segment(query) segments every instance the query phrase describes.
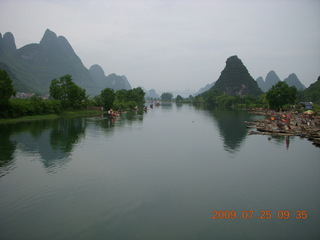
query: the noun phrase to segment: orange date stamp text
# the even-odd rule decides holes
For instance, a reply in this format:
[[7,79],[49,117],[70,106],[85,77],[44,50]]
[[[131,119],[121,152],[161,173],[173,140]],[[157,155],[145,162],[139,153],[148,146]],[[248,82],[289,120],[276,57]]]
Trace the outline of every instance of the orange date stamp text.
[[252,210],[237,211],[231,210],[232,211],[224,210],[216,210],[212,211],[212,215],[213,214],[211,218],[214,219],[270,219],[274,218],[287,220],[288,219],[307,219],[308,217],[307,211],[303,210],[292,211],[286,210],[280,210],[276,212],[272,212],[269,210],[254,211]]

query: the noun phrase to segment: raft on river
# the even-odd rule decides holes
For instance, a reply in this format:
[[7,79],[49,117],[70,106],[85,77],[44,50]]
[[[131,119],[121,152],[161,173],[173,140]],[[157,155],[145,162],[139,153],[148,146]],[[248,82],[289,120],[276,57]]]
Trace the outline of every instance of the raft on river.
[[[313,142],[316,146],[320,146],[320,118],[316,116],[308,116],[301,114],[301,115],[294,113],[288,113],[290,114],[282,113],[278,113],[263,120],[257,120],[250,122],[245,121],[245,123],[250,124],[247,128],[256,128],[257,131],[250,131],[249,134],[251,135],[255,134],[262,135],[285,136],[299,136],[307,139]],[[290,118],[287,117],[289,114]],[[263,115],[268,115],[267,113]]]

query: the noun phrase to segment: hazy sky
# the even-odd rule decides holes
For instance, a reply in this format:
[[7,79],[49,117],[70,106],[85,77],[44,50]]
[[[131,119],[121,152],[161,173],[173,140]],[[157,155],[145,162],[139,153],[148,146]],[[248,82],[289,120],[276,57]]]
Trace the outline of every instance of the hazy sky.
[[133,87],[142,86],[148,89],[155,88],[158,92],[179,89],[198,89],[218,79],[228,57],[236,55],[241,59],[254,79],[260,76],[264,78],[270,70],[274,70],[282,80],[294,72],[307,87],[320,76],[320,0],[314,0],[166,0],[5,0],[0,0],[0,30],[2,34],[9,31],[13,33],[18,48],[30,43],[39,43],[47,27],[58,35],[65,36],[87,68],[94,64],[101,65],[106,74],[115,73],[126,76]]

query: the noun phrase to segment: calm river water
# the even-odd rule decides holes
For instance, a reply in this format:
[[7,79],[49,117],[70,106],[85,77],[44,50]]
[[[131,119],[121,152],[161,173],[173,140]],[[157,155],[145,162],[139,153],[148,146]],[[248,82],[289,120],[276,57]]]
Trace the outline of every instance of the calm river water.
[[[257,117],[245,112],[221,110],[202,110],[189,105],[168,104],[150,110],[146,113],[126,113],[114,121],[102,118],[62,119],[0,126],[0,240],[19,239],[110,239],[114,240],[147,239],[279,239],[297,239],[320,240],[320,149],[307,140],[296,137],[284,138],[269,138],[265,136],[249,135],[243,122],[252,120]],[[237,213],[236,218],[224,219]],[[223,219],[212,219],[216,216]],[[218,214],[214,211],[223,211]]]

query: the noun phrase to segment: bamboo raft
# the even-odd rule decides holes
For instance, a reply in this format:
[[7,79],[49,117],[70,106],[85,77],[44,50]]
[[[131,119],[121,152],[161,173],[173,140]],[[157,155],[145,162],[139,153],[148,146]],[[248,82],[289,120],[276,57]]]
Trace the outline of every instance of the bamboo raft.
[[319,118],[315,118],[314,120],[309,120],[305,123],[305,118],[294,114],[290,122],[294,124],[286,124],[280,121],[280,119],[272,121],[268,118],[261,120],[256,120],[252,122],[245,121],[246,124],[250,124],[246,127],[249,129],[255,128],[256,131],[251,130],[248,135],[260,135],[283,136],[298,136],[303,138],[307,138],[308,140],[314,142],[312,143],[320,148],[320,125]]

